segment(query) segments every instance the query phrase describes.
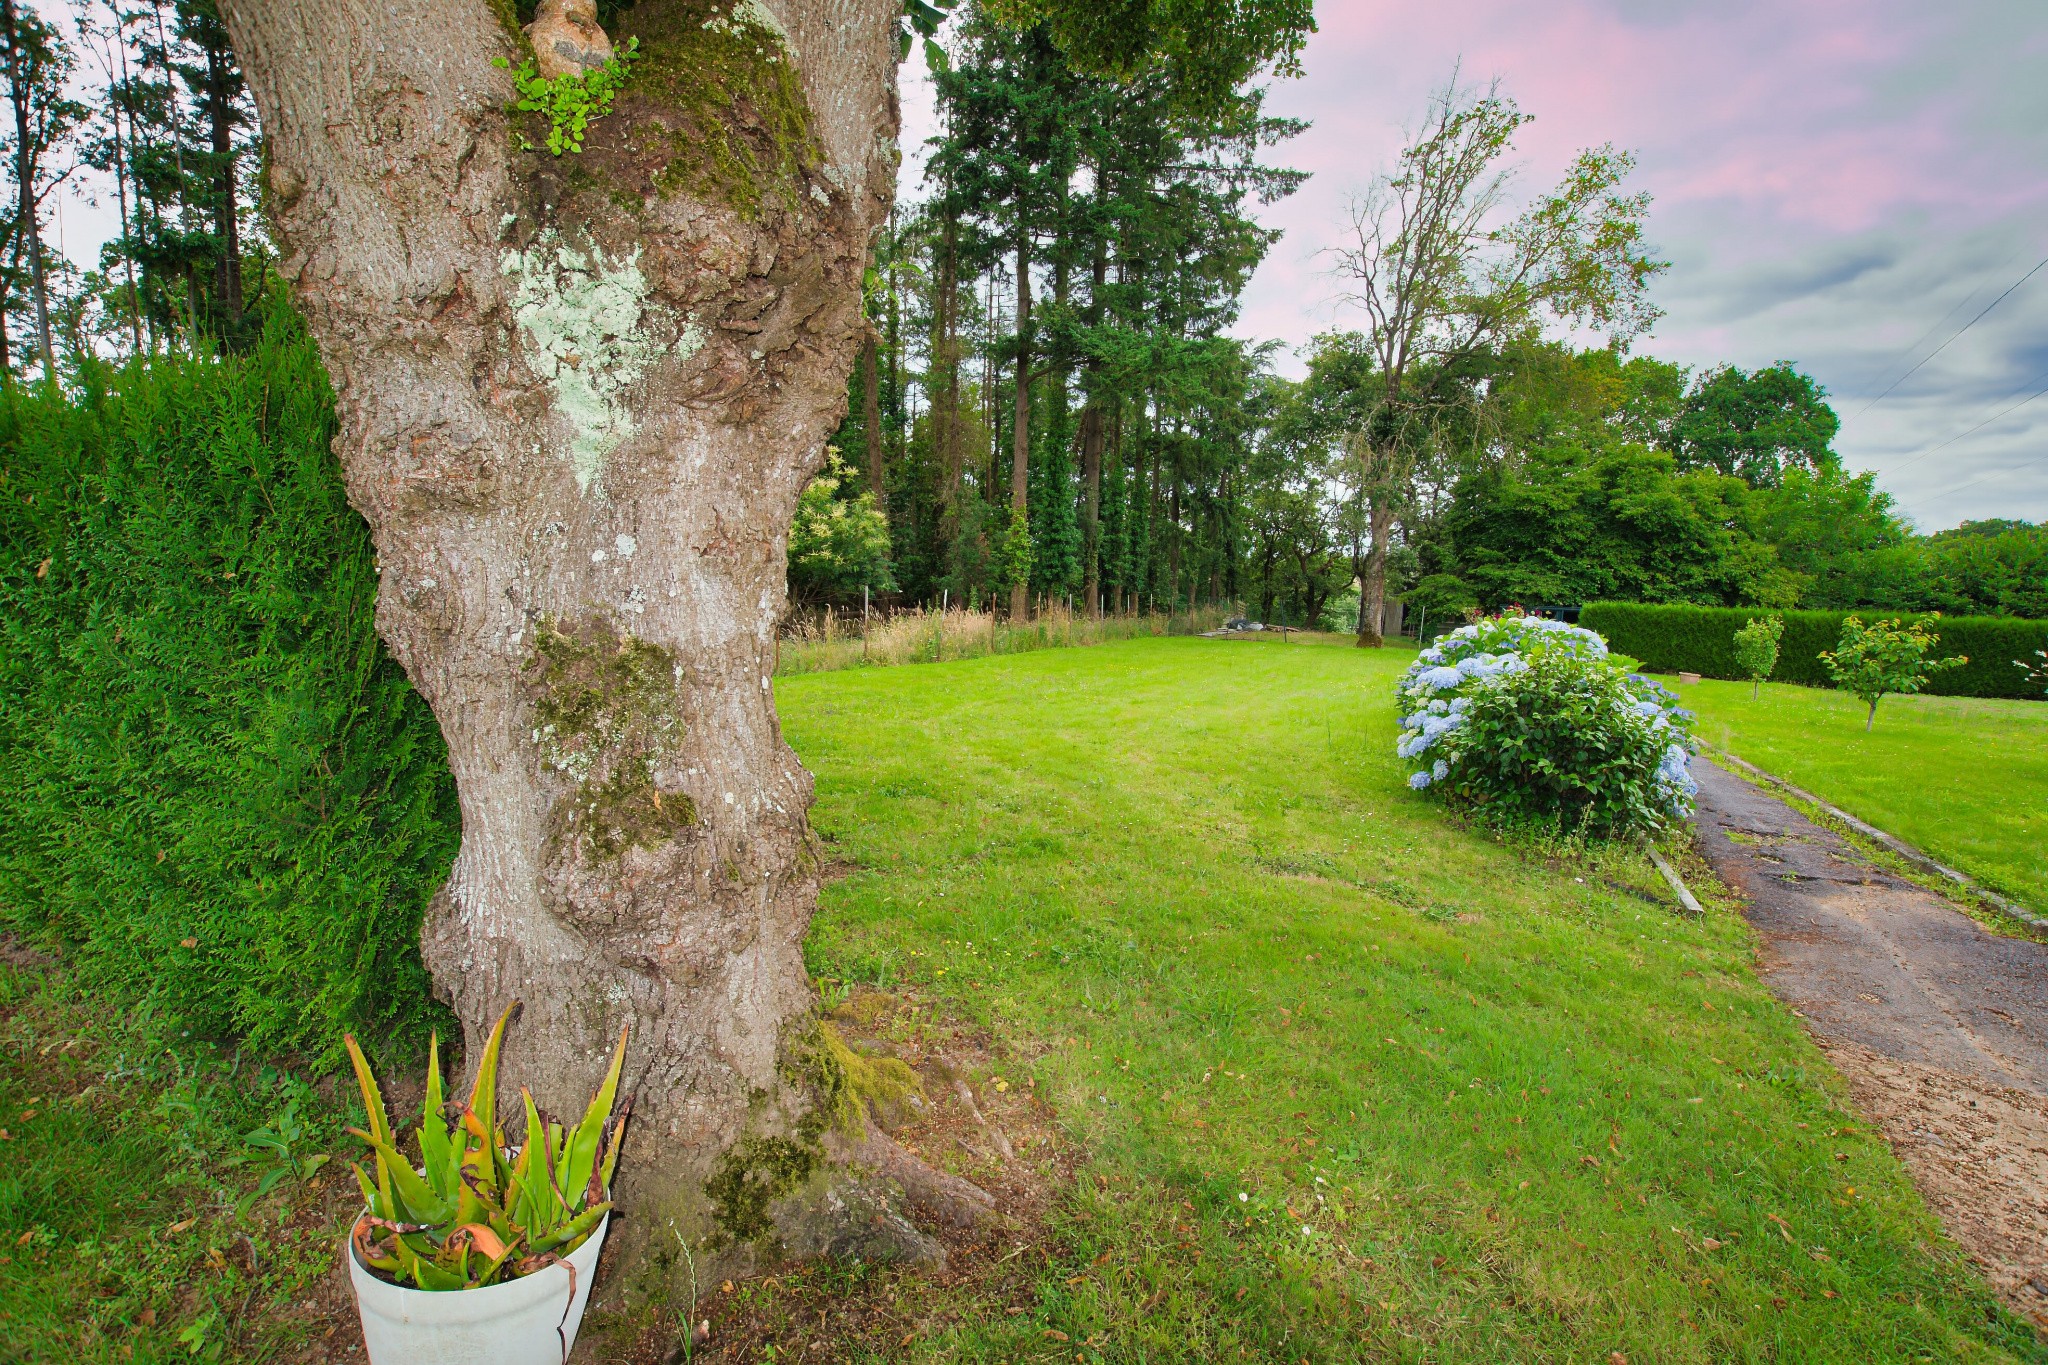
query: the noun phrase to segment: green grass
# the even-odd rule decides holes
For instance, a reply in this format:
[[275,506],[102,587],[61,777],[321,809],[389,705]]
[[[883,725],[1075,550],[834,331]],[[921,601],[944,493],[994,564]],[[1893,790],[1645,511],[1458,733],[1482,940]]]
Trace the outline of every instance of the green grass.
[[1687,706],[1697,711],[1701,737],[1802,788],[2033,908],[2048,914],[2048,862],[2040,853],[2048,837],[2048,704],[2024,701],[1895,695],[1880,702],[1872,732],[1864,733],[1865,704],[1837,691],[1767,683],[1754,703],[1747,684],[1709,680],[1679,689]]
[[1594,864],[1510,848],[1457,826],[1402,786],[1389,688],[1403,653],[1161,639],[953,664],[780,680],[777,698],[789,738],[819,778],[816,826],[857,871],[829,888],[808,949],[816,972],[918,994],[988,1030],[1042,1095],[1089,1165],[1057,1204],[1026,1312],[1009,1314],[991,1293],[908,1276],[895,1289],[920,1335],[890,1356],[970,1360],[1517,1360],[1968,1361],[2048,1358],[2028,1328],[1996,1307],[1793,1017],[1758,986],[1746,926],[1722,902],[1691,923],[1639,894],[1649,877],[1619,854]]
[[289,1175],[258,1196],[269,1167],[244,1135],[275,1122],[287,1105],[306,1121],[293,1156],[337,1149],[342,1108],[291,1075],[154,1028],[148,1016],[111,1014],[95,1000],[73,994],[64,976],[0,966],[0,1358],[23,1365],[125,1365],[198,1360],[300,1360],[329,1323],[307,1300],[320,1292],[346,1224],[345,1170],[321,1169],[310,1187]]
[[[1405,654],[1360,652],[1337,642],[1160,639],[917,667],[855,670],[777,682],[786,731],[820,778],[816,824],[850,874],[829,885],[808,949],[814,970],[915,998],[992,1040],[1005,1074],[1035,1091],[1080,1171],[1057,1181],[1039,1245],[946,1275],[827,1265],[709,1295],[720,1332],[743,1303],[785,1326],[770,1356],[715,1337],[719,1360],[784,1359],[804,1336],[837,1334],[831,1358],[997,1362],[1398,1361],[2048,1361],[2032,1331],[1996,1306],[1797,1023],[1753,978],[1747,928],[1710,889],[1704,921],[1678,920],[1636,855],[1507,845],[1461,827],[1403,786],[1388,691]],[[307,1359],[351,1310],[330,1274],[349,1199],[338,1173],[246,1202],[260,1175],[243,1135],[296,1096],[315,1125],[301,1149],[347,1150],[336,1130],[346,1100],[78,996],[63,973],[0,970],[0,1356],[34,1363]]]

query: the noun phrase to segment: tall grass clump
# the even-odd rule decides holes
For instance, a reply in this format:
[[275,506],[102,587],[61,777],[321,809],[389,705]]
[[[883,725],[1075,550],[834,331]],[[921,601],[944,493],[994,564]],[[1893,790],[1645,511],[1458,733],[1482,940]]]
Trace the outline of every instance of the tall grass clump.
[[1231,614],[1226,606],[1199,606],[1183,612],[1090,617],[1053,602],[1028,622],[1012,622],[985,609],[915,607],[863,617],[856,611],[842,615],[830,609],[787,621],[780,636],[777,674],[788,675],[825,672],[848,668],[934,662],[1073,646],[1078,647],[1146,636],[1187,635],[1215,629]]
[[436,723],[373,631],[377,574],[367,527],[347,503],[333,454],[333,397],[313,345],[283,301],[273,297],[260,343],[247,356],[154,359],[116,371],[88,363],[72,392],[0,386],[0,928],[62,951],[86,983],[215,1035],[241,1035],[262,1048],[328,1055],[344,1029],[386,1037],[423,1035],[433,1006],[416,947],[423,910],[448,868],[460,830],[454,790]]

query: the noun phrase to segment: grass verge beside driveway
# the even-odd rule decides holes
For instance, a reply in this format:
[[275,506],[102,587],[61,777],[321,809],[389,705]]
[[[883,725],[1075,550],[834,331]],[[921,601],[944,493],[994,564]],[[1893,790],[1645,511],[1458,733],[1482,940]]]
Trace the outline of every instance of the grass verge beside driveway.
[[1767,683],[1753,702],[1749,684],[1708,680],[1678,688],[1685,705],[1698,712],[1700,737],[1906,841],[2040,914],[2048,914],[2048,778],[2048,702],[1893,695],[1882,700],[1871,732],[1862,730],[1866,706],[1855,697],[1831,690]]
[[818,973],[916,994],[978,1021],[998,1038],[1094,1164],[1064,1203],[1030,1313],[905,1281],[904,1312],[935,1325],[905,1348],[925,1360],[1099,1359],[1431,1360],[1876,1361],[2044,1359],[2031,1331],[1994,1304],[1792,1016],[1756,983],[1746,926],[1722,903],[1701,922],[1680,921],[1634,854],[1583,861],[1512,849],[1455,825],[1404,787],[1389,691],[1406,653],[1172,639],[777,683],[791,741],[819,776],[818,828],[856,871],[830,888],[809,949]]

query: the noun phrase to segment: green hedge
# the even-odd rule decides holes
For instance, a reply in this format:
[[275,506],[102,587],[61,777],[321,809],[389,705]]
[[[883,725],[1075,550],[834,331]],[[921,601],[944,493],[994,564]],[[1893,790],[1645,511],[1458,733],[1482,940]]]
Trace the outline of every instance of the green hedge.
[[1762,609],[1596,602],[1584,606],[1578,623],[1603,635],[1614,650],[1639,660],[1654,672],[1689,671],[1716,678],[1741,679],[1733,649],[1733,634],[1752,618],[1776,614],[1785,618],[1779,661],[1772,680],[1823,686],[1831,683],[1819,653],[1837,648],[1842,620],[1851,615],[1871,619],[1928,619],[1938,638],[1935,656],[1967,655],[1969,664],[1934,676],[1927,690],[1933,694],[2040,699],[2040,690],[2027,688],[2023,671],[2012,664],[2048,647],[2048,621],[2000,617],[1915,618],[1914,614],[1876,610],[1771,612]]
[[367,527],[346,502],[332,453],[333,397],[314,349],[285,307],[274,302],[262,342],[250,355],[222,360],[163,358],[118,372],[88,371],[73,394],[0,386],[0,927],[62,949],[89,981],[210,1032],[331,1058],[341,1028],[415,1037],[436,1013],[416,947],[424,906],[446,875],[460,820],[438,726],[372,631],[376,576]]

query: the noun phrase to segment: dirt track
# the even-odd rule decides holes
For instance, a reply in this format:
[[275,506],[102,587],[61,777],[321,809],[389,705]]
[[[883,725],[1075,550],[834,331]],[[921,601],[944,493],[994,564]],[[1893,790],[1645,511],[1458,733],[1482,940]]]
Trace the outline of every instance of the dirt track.
[[1760,967],[1771,989],[1802,1015],[1865,1111],[1880,1126],[1953,1237],[1981,1261],[1999,1293],[2038,1324],[2048,1328],[2048,946],[1992,934],[1934,894],[1876,868],[1845,841],[1749,783],[1700,760],[1692,766],[1701,787],[1696,823],[1702,850],[1718,875],[1745,898],[1745,913],[1760,935]]

